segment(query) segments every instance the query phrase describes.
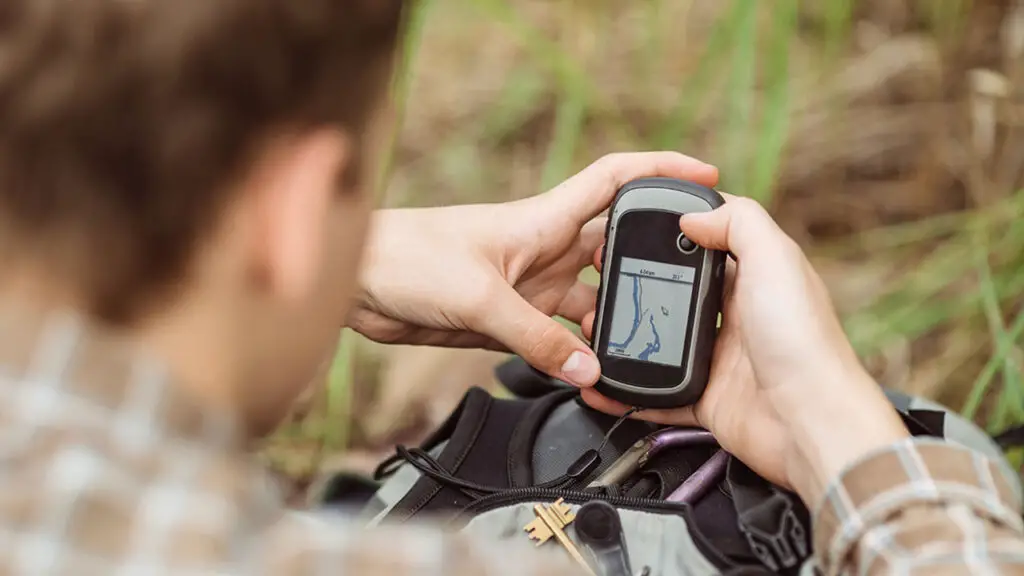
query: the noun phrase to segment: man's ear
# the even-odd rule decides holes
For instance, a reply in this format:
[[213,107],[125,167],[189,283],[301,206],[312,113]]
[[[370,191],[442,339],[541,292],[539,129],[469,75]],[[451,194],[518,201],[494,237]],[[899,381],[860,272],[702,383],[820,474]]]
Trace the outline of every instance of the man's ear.
[[267,145],[255,168],[256,177],[249,181],[253,189],[247,191],[253,201],[251,214],[254,219],[251,259],[252,268],[262,288],[274,296],[290,300],[300,300],[312,290],[320,273],[325,227],[332,197],[340,193],[341,174],[349,162],[348,142],[343,133],[331,129],[279,137]]

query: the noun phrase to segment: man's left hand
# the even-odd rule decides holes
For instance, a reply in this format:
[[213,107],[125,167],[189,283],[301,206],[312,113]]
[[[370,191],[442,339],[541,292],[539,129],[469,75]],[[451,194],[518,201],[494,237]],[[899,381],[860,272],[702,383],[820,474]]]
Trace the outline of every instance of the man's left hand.
[[577,324],[592,322],[597,288],[578,281],[580,271],[593,263],[604,240],[604,218],[597,217],[608,208],[620,186],[640,177],[673,177],[711,186],[717,184],[717,168],[672,151],[607,155],[547,193],[511,203],[380,211],[376,215],[362,278],[360,296],[347,320],[347,325],[375,341],[455,347],[480,347],[515,352],[541,371],[579,386],[590,386],[599,378],[600,366],[592,351],[577,335],[551,317],[557,315]]

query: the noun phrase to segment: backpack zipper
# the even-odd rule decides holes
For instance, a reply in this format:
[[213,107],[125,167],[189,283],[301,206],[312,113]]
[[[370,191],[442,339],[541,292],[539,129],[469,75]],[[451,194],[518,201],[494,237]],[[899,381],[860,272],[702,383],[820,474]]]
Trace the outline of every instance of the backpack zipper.
[[602,500],[618,508],[651,513],[663,512],[673,514],[683,517],[695,546],[717,569],[722,570],[739,566],[732,560],[725,557],[706,541],[696,526],[692,505],[648,498],[638,498],[607,496],[600,493],[561,489],[541,489],[534,487],[510,489],[475,500],[454,514],[447,523],[448,529],[461,529],[471,519],[466,516],[473,516],[502,507],[534,501],[539,502],[552,502],[560,498],[571,504],[582,504],[595,500]]
[[690,508],[684,504],[646,498],[637,498],[613,496],[606,496],[599,493],[574,490],[567,490],[532,488],[520,488],[507,490],[480,498],[465,506],[450,519],[449,523],[454,524],[468,515],[475,515],[506,506],[533,501],[553,501],[561,498],[572,504],[581,504],[594,500],[602,500],[616,507],[647,512],[660,511],[681,514]]

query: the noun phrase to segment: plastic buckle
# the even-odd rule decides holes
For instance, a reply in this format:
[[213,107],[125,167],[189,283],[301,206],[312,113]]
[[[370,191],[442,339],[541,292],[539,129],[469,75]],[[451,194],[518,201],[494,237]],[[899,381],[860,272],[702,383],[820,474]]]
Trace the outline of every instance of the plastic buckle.
[[[792,501],[784,495],[776,493],[760,506],[741,515],[740,526],[753,552],[766,567],[774,571],[796,567],[804,562],[810,555],[809,532],[796,514]],[[761,519],[770,518],[770,521],[748,521],[755,515]],[[772,532],[766,531],[770,525]]]

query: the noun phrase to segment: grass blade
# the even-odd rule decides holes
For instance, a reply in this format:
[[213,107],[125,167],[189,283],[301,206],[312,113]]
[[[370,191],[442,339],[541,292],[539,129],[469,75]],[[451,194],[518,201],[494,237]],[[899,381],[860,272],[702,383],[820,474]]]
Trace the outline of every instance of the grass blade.
[[571,93],[564,95],[557,108],[554,132],[548,151],[542,177],[542,188],[547,189],[553,187],[570,174],[573,164],[573,160],[586,112],[585,100],[579,94]]
[[746,166],[751,150],[749,134],[756,94],[755,85],[755,71],[757,56],[757,8],[758,4],[738,1],[730,25],[731,31],[730,35],[734,41],[728,84],[727,108],[728,112],[724,128],[723,157],[727,159],[724,166],[722,179],[724,188],[738,194],[747,195],[749,188]]
[[960,38],[964,28],[965,18],[970,6],[970,0],[946,0],[936,1],[932,0],[919,3],[925,19],[935,32],[938,38],[945,40]]
[[535,63],[555,76],[559,94],[572,94],[588,109],[596,112],[611,133],[623,142],[635,142],[639,140],[635,132],[629,124],[625,122],[618,111],[612,112],[601,106],[601,95],[580,64],[569,55],[560,45],[548,38],[535,26],[521,16],[510,2],[503,0],[473,0],[471,4],[485,16],[499,22],[511,31],[531,54]]
[[766,205],[770,203],[775,179],[781,164],[783,151],[787,140],[790,114],[789,105],[790,75],[789,71],[790,41],[795,32],[798,16],[798,0],[779,0],[773,11],[773,23],[765,71],[766,90],[763,99],[762,120],[753,163],[753,171],[749,188],[739,191]]
[[326,400],[326,411],[323,424],[326,449],[331,450],[343,450],[347,445],[351,415],[351,403],[353,387],[356,344],[357,334],[347,329],[342,331],[332,365],[329,373]]
[[492,108],[486,114],[482,122],[466,127],[469,139],[476,141],[481,140],[495,144],[520,128],[541,105],[541,101],[547,96],[545,79],[536,69],[528,65],[522,65],[513,70]]
[[886,252],[899,248],[934,240],[976,226],[988,227],[1011,220],[1024,206],[1024,193],[1018,192],[1011,197],[978,209],[945,213],[916,220],[869,229],[829,243],[815,250],[816,254],[837,258],[860,252]]
[[472,4],[489,17],[494,19],[509,28],[532,54],[536,62],[546,68],[556,76],[560,89],[573,91],[587,95],[588,99],[596,98],[596,92],[585,72],[558,44],[552,41],[519,15],[511,4],[503,0],[473,0]]
[[377,177],[375,189],[380,193],[386,188],[392,174],[398,139],[404,120],[412,77],[411,70],[418,52],[429,9],[432,4],[431,0],[422,0],[406,5],[403,24],[405,31],[402,45],[395,68],[391,90],[395,116],[385,147],[385,151]]
[[970,394],[961,412],[964,417],[970,420],[974,419],[994,376],[1001,366],[1003,361],[1012,348],[1013,343],[1017,341],[1024,332],[1024,311],[1020,311],[1015,318],[1005,337],[997,345],[996,351],[986,364],[973,384]]
[[[874,306],[870,309],[849,316],[844,324],[852,344],[859,353],[868,354],[879,350],[895,338],[914,339],[944,323],[978,314],[981,296],[975,292],[944,299],[925,296],[910,290],[897,293],[887,307]],[[1004,277],[997,277],[993,279],[999,301],[1019,295],[1024,289],[1024,270],[1014,269]]]
[[824,2],[825,18],[824,65],[830,69],[839,59],[848,38],[852,20],[854,3],[846,0]]
[[663,128],[655,139],[658,148],[668,150],[680,148],[686,135],[691,131],[695,122],[699,105],[707,96],[712,86],[712,81],[718,77],[718,72],[725,57],[729,55],[734,42],[736,31],[735,23],[738,14],[750,9],[753,5],[740,0],[733,2],[730,12],[714,24],[708,41],[699,59],[697,69],[682,82],[680,96],[674,109],[670,112],[665,120]]

